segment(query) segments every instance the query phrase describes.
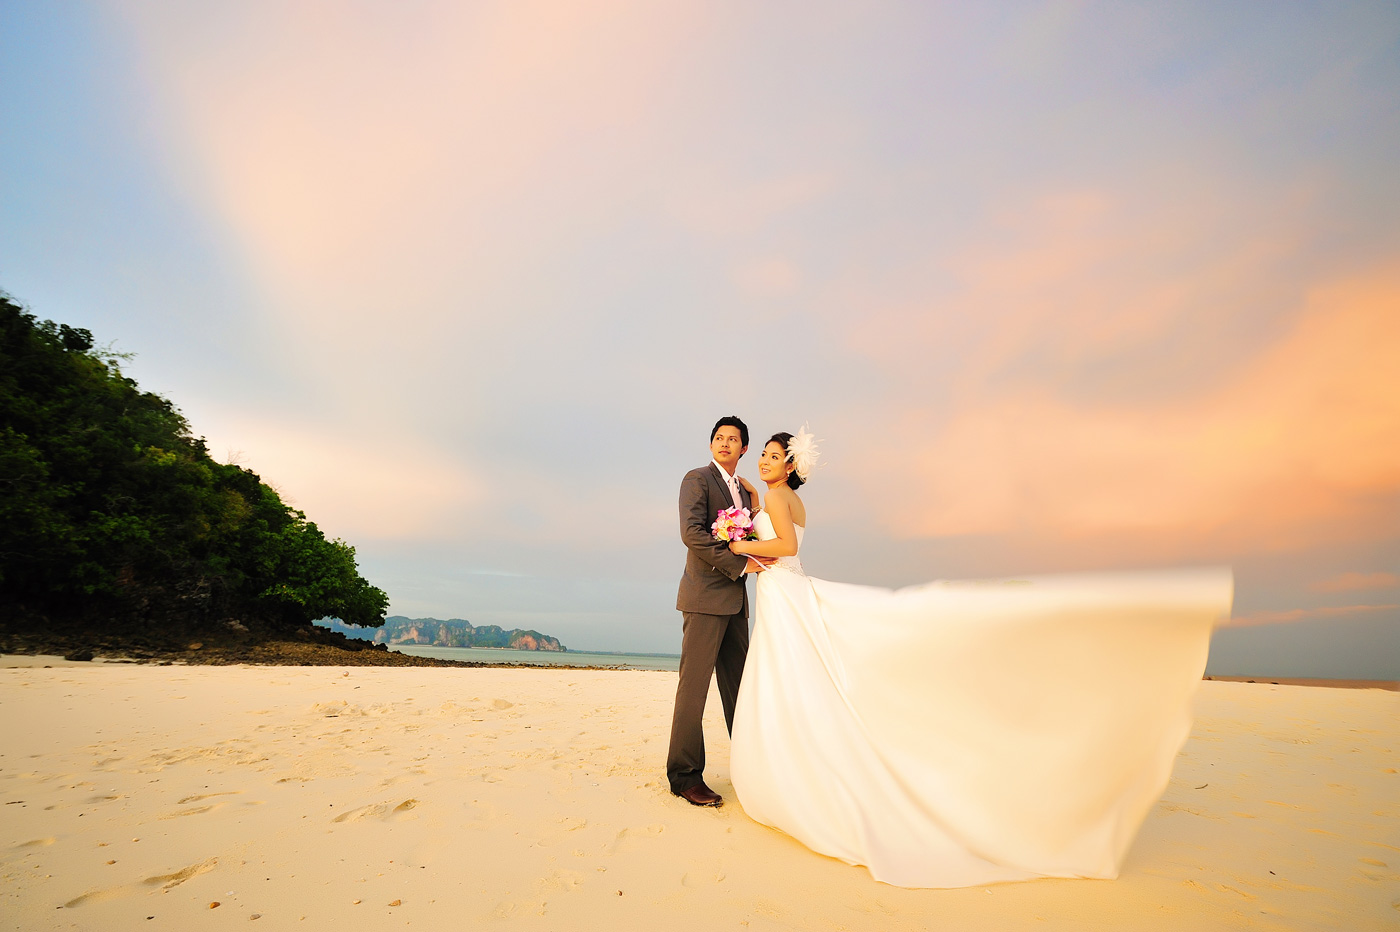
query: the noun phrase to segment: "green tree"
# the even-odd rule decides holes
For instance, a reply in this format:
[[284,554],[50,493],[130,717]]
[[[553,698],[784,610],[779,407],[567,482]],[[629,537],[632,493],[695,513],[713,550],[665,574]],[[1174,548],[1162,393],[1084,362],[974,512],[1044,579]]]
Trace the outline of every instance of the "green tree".
[[120,356],[95,349],[91,332],[38,319],[0,294],[0,605],[7,616],[83,622],[131,631],[243,621],[285,630],[331,615],[355,625],[382,624],[387,597],[358,574],[353,547],[326,536],[250,470],[214,461],[170,401],[141,389],[120,371]]

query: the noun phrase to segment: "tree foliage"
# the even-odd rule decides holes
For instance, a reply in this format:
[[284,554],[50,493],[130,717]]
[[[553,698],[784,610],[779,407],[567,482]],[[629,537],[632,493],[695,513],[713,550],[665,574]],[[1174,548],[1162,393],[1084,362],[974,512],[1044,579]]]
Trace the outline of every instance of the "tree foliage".
[[91,332],[38,319],[0,293],[0,604],[9,616],[92,621],[125,628],[178,623],[184,625],[240,621],[289,629],[329,615],[358,626],[382,624],[388,598],[358,574],[353,547],[326,536],[250,470],[216,462],[170,401],[141,389],[120,371],[120,356],[94,348]]

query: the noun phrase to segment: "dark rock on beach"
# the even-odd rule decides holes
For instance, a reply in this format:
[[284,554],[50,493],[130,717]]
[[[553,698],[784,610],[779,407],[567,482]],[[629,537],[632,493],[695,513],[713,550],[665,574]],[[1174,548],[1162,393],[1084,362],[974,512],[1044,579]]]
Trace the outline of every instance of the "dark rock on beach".
[[365,640],[353,639],[323,628],[306,625],[293,629],[269,628],[250,622],[227,623],[213,628],[153,628],[137,632],[114,632],[109,626],[53,622],[30,618],[23,625],[0,618],[0,653],[59,655],[70,661],[90,661],[98,658],[160,663],[179,662],[210,665],[251,664],[276,665],[383,666],[445,667],[486,665],[411,656]]

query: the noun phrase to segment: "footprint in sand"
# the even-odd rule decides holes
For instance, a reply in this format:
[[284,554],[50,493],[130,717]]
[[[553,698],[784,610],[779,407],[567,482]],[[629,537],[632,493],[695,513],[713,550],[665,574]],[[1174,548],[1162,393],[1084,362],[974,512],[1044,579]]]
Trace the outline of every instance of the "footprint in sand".
[[115,898],[134,891],[131,887],[118,887],[92,891],[83,894],[63,904],[63,908],[74,908],[88,903]]
[[44,847],[52,845],[56,843],[56,837],[45,837],[24,842],[16,845],[15,848],[38,847]]
[[492,708],[501,711],[513,708],[515,704],[503,699],[498,698],[492,701]]
[[622,850],[631,840],[657,837],[665,831],[666,825],[659,823],[653,823],[642,829],[633,829],[625,828],[618,832],[612,845],[609,853],[615,854]]
[[144,879],[142,883],[148,886],[162,885],[166,889],[172,889],[181,884],[192,877],[206,873],[214,869],[217,864],[217,858],[210,858],[169,874],[152,876]]
[[547,901],[541,900],[523,901],[503,900],[490,913],[491,918],[503,919],[515,917],[534,916],[546,916]]
[[74,908],[86,903],[115,898],[120,896],[139,892],[142,887],[162,886],[166,890],[171,890],[192,877],[206,873],[214,869],[217,864],[217,858],[210,858],[169,874],[157,875],[145,878],[138,883],[130,884],[88,892],[65,903],[63,908]]
[[681,879],[681,884],[689,888],[713,886],[724,882],[726,875],[721,869],[712,869],[686,872]]
[[1290,803],[1274,800],[1264,800],[1267,804],[1283,808],[1288,808],[1305,812],[1318,812],[1316,808]]
[[1387,862],[1371,858],[1359,858],[1359,863],[1367,866],[1358,869],[1361,875],[1371,881],[1380,882],[1393,882],[1400,879],[1400,875],[1390,870]]
[[414,808],[419,804],[418,800],[411,798],[401,802],[396,805],[391,803],[381,803],[368,805],[342,813],[331,820],[333,823],[354,822],[372,818],[383,820],[392,819]]
[[223,792],[187,796],[177,801],[177,805],[185,805],[190,803],[221,796],[238,795],[244,791],[225,791]]
[[548,847],[560,844],[564,842],[568,833],[576,832],[587,827],[588,823],[585,819],[574,817],[566,817],[556,821],[554,825],[545,829],[536,844],[542,847]]
[[581,888],[585,879],[582,873],[571,870],[562,869],[552,871],[538,883],[545,889],[560,889],[572,892]]
[[169,813],[160,817],[161,819],[165,820],[177,818],[209,812],[220,807],[216,804],[200,806]]

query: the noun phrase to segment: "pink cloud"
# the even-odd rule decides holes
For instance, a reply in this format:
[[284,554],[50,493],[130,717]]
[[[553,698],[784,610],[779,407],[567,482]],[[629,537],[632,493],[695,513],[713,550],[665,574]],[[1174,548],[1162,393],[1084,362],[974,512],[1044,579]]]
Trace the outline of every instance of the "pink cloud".
[[1400,577],[1393,573],[1385,572],[1368,573],[1346,572],[1330,578],[1313,583],[1309,588],[1316,592],[1333,592],[1392,588],[1400,585]]
[[[910,439],[908,486],[914,498],[884,516],[897,534],[920,537],[1014,534],[1065,544],[1080,539],[1138,540],[1144,555],[1190,557],[1234,551],[1289,551],[1336,541],[1369,542],[1394,538],[1400,493],[1400,269],[1399,261],[1353,278],[1312,287],[1293,326],[1243,358],[1234,372],[1193,385],[1190,371],[1180,373],[1178,392],[1164,399],[1122,399],[1106,393],[1074,398],[1045,367],[1002,368],[1030,344],[1071,370],[1093,358],[1096,345],[1151,335],[1200,287],[1186,275],[1175,285],[1147,286],[1138,304],[1120,307],[1088,280],[1061,316],[1053,308],[1017,313],[997,321],[990,338],[973,346],[948,418],[930,429],[918,409],[907,409],[898,434]],[[1000,299],[1015,300],[1006,282],[1020,276],[1030,290],[1059,262],[1089,273],[1096,263],[1072,245],[1050,243],[1024,267],[1010,261],[992,265]]]
[[608,215],[617,180],[645,163],[645,135],[677,41],[686,36],[689,13],[622,0],[591,5],[489,6],[431,3],[415,7],[411,29],[400,12],[334,9],[321,4],[246,3],[219,18],[140,8],[122,10],[143,49],[152,84],[164,98],[171,148],[191,194],[222,222],[230,241],[266,299],[272,329],[332,350],[337,363],[380,360],[386,348],[416,349],[408,324],[474,323],[486,328],[492,287],[519,288],[510,276],[546,248],[545,229],[582,211]]
[[[792,323],[839,347],[832,389],[812,404],[841,404],[841,373],[875,359],[882,392],[846,414],[864,436],[901,438],[898,450],[848,448],[844,467],[858,519],[901,537],[1016,536],[1048,553],[1091,548],[1120,560],[1212,559],[1237,550],[1284,550],[1394,538],[1400,503],[1400,259],[1342,277],[1319,277],[1302,295],[1292,265],[1314,263],[1309,232],[1330,214],[1308,209],[1314,190],[1210,172],[1175,151],[1134,155],[1117,185],[1051,191],[1036,157],[1012,174],[965,178],[972,190],[994,178],[1009,206],[963,223],[958,177],[936,185],[896,161],[825,160],[818,144],[757,158],[745,137],[724,137],[745,98],[714,93],[722,77],[695,71],[696,50],[729,28],[703,9],[621,4],[480,7],[442,3],[416,8],[411,29],[397,12],[330,13],[326,5],[243,4],[220,16],[127,8],[169,112],[169,134],[193,196],[221,220],[261,299],[266,344],[310,383],[323,380],[358,417],[401,417],[387,397],[410,385],[413,411],[438,404],[468,413],[481,402],[471,359],[449,355],[461,347],[482,353],[507,326],[504,313],[545,318],[542,333],[583,325],[577,297],[547,287],[580,253],[559,243],[591,243],[631,204],[661,215],[694,242],[727,244],[716,261],[674,266],[679,285],[727,274],[736,299],[821,308]],[[889,196],[891,220],[854,212],[856,232],[811,229],[842,270],[825,269],[773,220],[831,198],[877,203]],[[314,469],[291,454],[301,441],[284,432],[268,449],[285,449],[286,475],[313,478],[348,457],[332,444]],[[824,106],[801,138],[853,137],[853,152],[874,140]],[[950,215],[900,215],[894,192],[946,194]],[[1154,379],[1091,380],[1084,374],[1128,357],[1165,374]],[[414,506],[388,507],[363,527],[417,528]],[[551,510],[552,534],[586,526],[586,509]],[[421,488],[456,487],[450,456]],[[665,369],[671,357],[657,349],[630,364]],[[714,145],[694,147],[693,124],[718,132]],[[422,373],[436,369],[461,380],[434,386]],[[772,226],[772,241],[745,242],[750,231]],[[376,479],[392,488],[399,479],[386,463]],[[608,296],[610,270],[591,284]]]
[[386,540],[432,539],[447,536],[488,498],[484,483],[459,461],[415,436],[367,422],[340,428],[325,423],[257,418],[222,409],[210,409],[205,420],[210,448],[216,453],[237,450],[228,458],[259,474],[290,504],[306,512],[329,535],[355,540],[377,539]]
[[1323,618],[1347,616],[1400,609],[1400,604],[1380,604],[1376,605],[1360,605],[1338,606],[1278,611],[1262,611],[1232,618],[1222,627],[1242,627],[1279,624],[1313,620]]

